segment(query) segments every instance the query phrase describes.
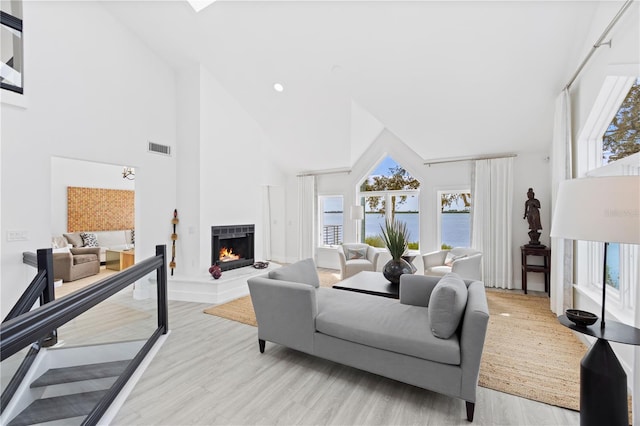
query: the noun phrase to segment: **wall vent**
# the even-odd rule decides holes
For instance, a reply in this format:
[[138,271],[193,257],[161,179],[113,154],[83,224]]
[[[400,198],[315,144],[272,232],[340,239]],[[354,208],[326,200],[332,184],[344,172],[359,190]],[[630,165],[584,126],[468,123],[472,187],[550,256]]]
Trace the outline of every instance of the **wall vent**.
[[170,156],[171,154],[171,147],[169,146],[164,145],[151,142],[149,142],[148,145],[148,151],[164,155]]

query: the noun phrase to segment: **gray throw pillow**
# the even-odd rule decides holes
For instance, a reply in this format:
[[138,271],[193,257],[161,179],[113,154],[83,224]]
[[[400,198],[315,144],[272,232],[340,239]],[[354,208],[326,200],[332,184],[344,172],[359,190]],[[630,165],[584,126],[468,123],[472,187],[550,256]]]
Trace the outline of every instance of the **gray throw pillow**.
[[346,252],[346,260],[364,259],[366,258],[366,254],[367,248],[353,248],[351,249],[347,249]]
[[318,273],[313,259],[308,258],[286,266],[269,271],[269,278],[277,280],[288,281],[306,284],[318,288],[320,284]]
[[435,337],[446,339],[450,338],[458,328],[466,307],[468,292],[466,285],[459,275],[454,273],[448,273],[438,282],[430,296],[428,308],[428,314],[432,332]]
[[81,236],[80,238],[80,233],[66,233],[62,235],[66,238],[69,243],[73,245],[73,247],[81,247],[83,246],[83,242]]
[[448,252],[445,259],[444,265],[451,267],[453,264],[453,262],[459,259],[465,258],[469,255],[464,254],[460,255],[455,255],[450,252]]

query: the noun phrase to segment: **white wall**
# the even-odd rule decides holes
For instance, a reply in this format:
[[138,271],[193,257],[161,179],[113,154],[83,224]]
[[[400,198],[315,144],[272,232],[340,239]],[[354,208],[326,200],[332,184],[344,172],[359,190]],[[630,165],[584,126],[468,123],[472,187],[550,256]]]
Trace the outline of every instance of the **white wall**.
[[176,267],[174,271],[175,275],[195,275],[202,272],[202,266],[200,262],[200,236],[207,233],[207,229],[200,229],[200,200],[201,196],[200,183],[200,73],[199,66],[191,66],[181,70],[177,78],[178,83],[177,104],[177,132],[179,144],[179,150],[176,160],[177,174],[176,178],[178,191],[176,195],[179,224],[175,227],[178,238],[176,242]]
[[[200,176],[200,265],[203,271],[207,270],[211,263],[211,225],[255,224],[255,259],[263,259],[263,221],[262,189],[264,185],[277,185],[283,182],[283,178],[273,165],[268,151],[268,140],[264,132],[257,123],[205,68],[200,68],[200,156],[199,160]],[[272,206],[276,218],[283,207],[276,204],[282,198],[274,197]],[[271,237],[280,240],[283,236],[276,231]],[[283,243],[275,241],[274,245],[278,247]]]
[[51,157],[51,231],[54,236],[67,232],[67,187],[102,188],[124,190],[135,190],[135,181],[122,178],[123,166],[69,159],[57,157]]
[[[7,312],[34,275],[35,270],[22,264],[22,252],[50,246],[52,227],[52,190],[50,186],[52,157],[62,157],[111,164],[124,164],[136,167],[136,222],[137,258],[142,259],[154,254],[156,244],[170,244],[170,218],[176,203],[175,158],[147,153],[147,141],[176,146],[175,81],[173,71],[96,2],[24,2],[25,41],[25,92],[27,109],[2,103],[2,178],[1,233],[2,273],[0,283],[2,312]],[[7,230],[24,230],[28,232],[28,241],[7,242]]]

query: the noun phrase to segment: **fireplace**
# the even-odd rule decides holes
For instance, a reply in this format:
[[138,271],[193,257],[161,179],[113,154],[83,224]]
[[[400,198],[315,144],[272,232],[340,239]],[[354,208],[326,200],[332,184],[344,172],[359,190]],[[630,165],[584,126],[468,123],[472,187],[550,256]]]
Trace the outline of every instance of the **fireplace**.
[[218,264],[222,271],[253,265],[254,261],[254,244],[255,224],[247,225],[212,226],[211,230],[212,234],[212,264]]

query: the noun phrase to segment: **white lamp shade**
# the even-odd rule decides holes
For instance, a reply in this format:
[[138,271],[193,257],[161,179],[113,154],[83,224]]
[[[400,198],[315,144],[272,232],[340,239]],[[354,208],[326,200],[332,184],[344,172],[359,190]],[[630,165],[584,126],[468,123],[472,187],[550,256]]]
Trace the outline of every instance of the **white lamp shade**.
[[609,177],[592,177],[569,180],[561,182],[558,190],[550,237],[555,237],[578,240],[635,244],[640,244],[640,176],[613,176]]
[[364,219],[364,207],[360,205],[352,205],[350,211],[350,216],[351,220],[360,220]]

